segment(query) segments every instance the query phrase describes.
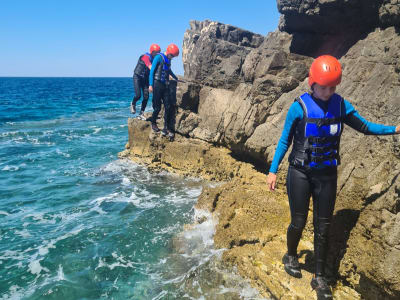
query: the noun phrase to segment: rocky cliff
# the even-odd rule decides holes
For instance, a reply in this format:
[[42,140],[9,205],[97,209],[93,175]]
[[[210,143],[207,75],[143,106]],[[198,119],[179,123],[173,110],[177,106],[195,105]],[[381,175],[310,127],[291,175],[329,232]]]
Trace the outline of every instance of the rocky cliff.
[[[278,9],[282,14],[278,30],[263,37],[232,26],[210,21],[192,21],[185,35],[183,49],[186,83],[179,84],[177,95],[178,104],[176,129],[179,134],[175,142],[168,142],[150,133],[149,124],[136,120],[129,120],[129,143],[124,155],[156,167],[161,167],[185,174],[193,174],[214,180],[223,180],[225,184],[203,191],[197,206],[209,209],[219,218],[215,239],[216,246],[227,248],[223,257],[226,263],[236,265],[241,275],[251,279],[262,295],[278,299],[309,299],[315,296],[309,288],[313,263],[312,246],[312,217],[308,222],[300,248],[301,263],[306,271],[302,280],[290,278],[284,272],[280,261],[285,249],[285,234],[289,219],[289,211],[284,186],[286,162],[282,164],[279,174],[280,187],[276,193],[267,192],[266,177],[262,172],[267,170],[281,132],[286,113],[294,98],[307,90],[306,76],[313,57],[322,53],[337,55],[343,66],[343,80],[337,91],[354,105],[361,115],[370,121],[387,124],[400,124],[400,34],[400,0],[355,0],[351,1],[335,0],[277,0]],[[345,128],[341,146],[342,164],[339,169],[338,197],[330,240],[329,273],[335,286],[335,299],[400,299],[400,136],[379,137],[362,135],[349,128]]]

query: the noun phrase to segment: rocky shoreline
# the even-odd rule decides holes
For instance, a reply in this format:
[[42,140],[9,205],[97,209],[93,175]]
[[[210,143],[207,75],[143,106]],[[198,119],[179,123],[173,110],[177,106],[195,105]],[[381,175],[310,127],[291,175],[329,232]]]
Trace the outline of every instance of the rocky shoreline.
[[[303,279],[299,280],[294,279],[287,275],[283,269],[281,258],[285,252],[286,234],[286,227],[290,220],[288,204],[282,180],[280,186],[274,194],[267,190],[265,174],[256,170],[253,165],[238,160],[232,157],[232,153],[228,148],[214,146],[201,140],[187,138],[177,135],[176,139],[172,142],[152,132],[149,123],[135,119],[129,119],[129,133],[130,141],[126,146],[126,150],[119,154],[120,158],[126,158],[156,170],[162,169],[186,176],[194,176],[222,183],[218,186],[205,188],[199,198],[196,208],[210,211],[218,220],[214,237],[215,248],[225,248],[222,258],[222,263],[227,267],[235,267],[241,276],[250,280],[252,285],[259,290],[260,295],[268,299],[311,299],[314,295],[309,285],[312,274],[312,226],[310,222],[307,226],[305,236],[298,249],[302,252],[300,260],[305,270]],[[342,299],[360,299],[359,294],[354,290],[346,286],[339,284],[336,288],[335,294]]]
[[[313,299],[315,295],[309,285],[313,268],[312,217],[310,217],[299,249],[304,271],[302,279],[292,279],[284,272],[281,259],[286,247],[286,229],[289,222],[289,210],[284,186],[287,163],[283,163],[278,174],[279,184],[278,191],[274,193],[267,191],[265,171],[267,171],[282,129],[286,113],[295,97],[307,91],[307,71],[314,56],[328,52],[339,57],[344,69],[342,84],[338,88],[338,92],[353,104],[360,114],[369,121],[387,124],[398,124],[400,117],[400,1],[313,1],[300,1],[278,0],[278,8],[282,14],[279,29],[264,37],[232,26],[210,21],[192,21],[184,37],[183,57],[186,83],[178,83],[177,99],[176,138],[172,143],[152,133],[149,123],[135,119],[129,119],[129,144],[120,155],[155,168],[162,168],[184,175],[189,175],[222,182],[218,187],[204,189],[196,206],[210,210],[219,220],[214,238],[216,247],[228,249],[223,254],[223,263],[236,266],[242,276],[249,279],[263,297],[277,299]],[[345,127],[341,145],[342,164],[339,168],[338,196],[330,238],[329,275],[333,282],[335,299],[400,299],[400,136],[365,136]],[[354,16],[361,13],[364,17]]]

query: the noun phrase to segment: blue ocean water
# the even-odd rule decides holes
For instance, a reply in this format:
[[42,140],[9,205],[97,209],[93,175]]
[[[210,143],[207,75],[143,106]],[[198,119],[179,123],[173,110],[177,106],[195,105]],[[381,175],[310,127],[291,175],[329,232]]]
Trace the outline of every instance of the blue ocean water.
[[[184,178],[163,172],[159,173],[150,172],[144,167],[116,157],[127,142],[127,119],[130,115],[128,109],[133,92],[131,78],[0,78],[0,299],[258,299],[256,291],[233,272],[220,267],[219,260],[222,250],[213,249],[214,220],[205,212],[194,210],[194,204],[206,183],[196,179]],[[206,221],[198,225],[184,227],[196,219],[205,217]]]

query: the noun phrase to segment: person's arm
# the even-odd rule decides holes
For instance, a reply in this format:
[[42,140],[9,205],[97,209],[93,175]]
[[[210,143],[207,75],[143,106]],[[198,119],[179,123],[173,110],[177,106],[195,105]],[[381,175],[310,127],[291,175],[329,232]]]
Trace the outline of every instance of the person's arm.
[[400,131],[400,126],[397,127],[393,126],[388,126],[380,124],[373,123],[366,120],[361,116],[359,114],[352,105],[351,103],[344,99],[344,103],[346,114],[344,119],[344,123],[356,130],[367,135],[389,135],[397,133]]
[[147,55],[143,55],[141,59],[145,64],[147,68],[149,68],[150,71],[152,66],[150,59]]
[[176,81],[178,81],[178,77],[173,73],[172,69],[169,70],[169,75],[173,77]]
[[159,63],[161,63],[162,58],[161,57],[160,55],[157,55],[153,61],[153,63],[150,71],[149,80],[149,92],[151,93],[153,92],[154,76],[155,70],[156,70]]
[[276,174],[278,170],[279,166],[287,151],[289,147],[293,137],[293,132],[294,126],[297,122],[303,118],[303,111],[300,104],[298,102],[294,102],[289,109],[286,118],[283,130],[276,149],[270,168],[267,182],[269,186],[270,190],[274,191],[276,183]]

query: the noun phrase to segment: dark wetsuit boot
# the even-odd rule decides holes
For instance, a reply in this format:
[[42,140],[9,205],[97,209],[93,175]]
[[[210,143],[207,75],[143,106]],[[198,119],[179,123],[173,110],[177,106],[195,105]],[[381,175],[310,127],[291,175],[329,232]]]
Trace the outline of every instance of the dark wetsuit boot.
[[297,255],[290,255],[287,253],[283,256],[282,261],[283,262],[285,271],[290,275],[296,278],[301,278],[302,276],[300,269],[300,265],[299,264]]
[[318,300],[332,300],[333,298],[331,289],[327,282],[326,278],[322,276],[316,276],[318,277],[313,277],[311,281],[311,285],[312,289],[316,291]]

